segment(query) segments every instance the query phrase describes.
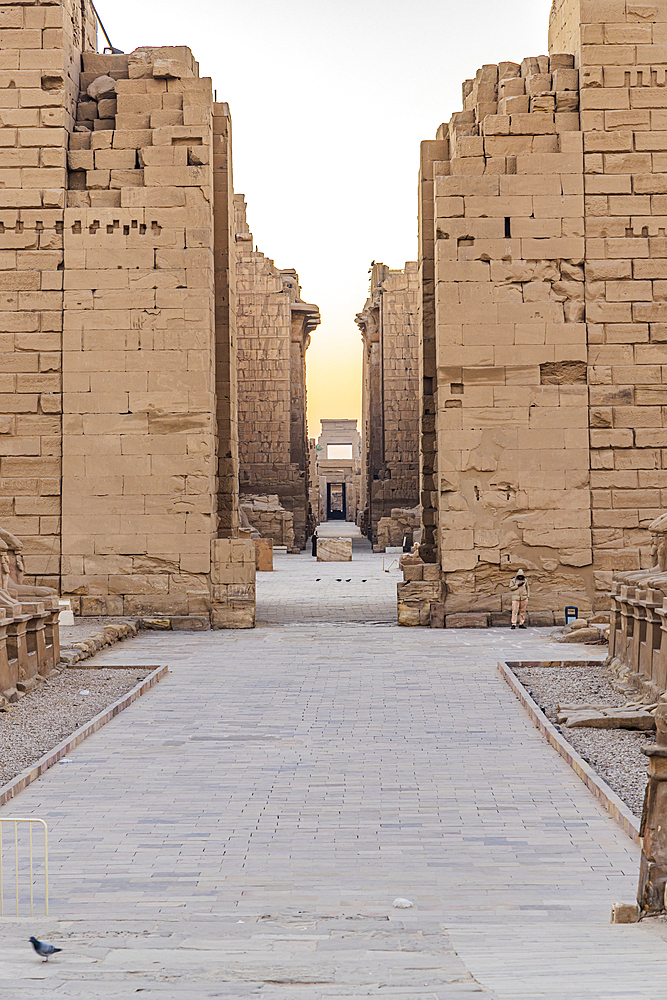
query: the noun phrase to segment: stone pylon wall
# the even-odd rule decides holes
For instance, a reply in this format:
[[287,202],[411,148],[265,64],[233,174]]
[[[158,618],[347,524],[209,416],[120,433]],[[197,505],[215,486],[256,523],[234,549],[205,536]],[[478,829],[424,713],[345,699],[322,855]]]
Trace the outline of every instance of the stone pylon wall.
[[[25,540],[27,573],[73,597],[83,614],[194,613],[210,609],[210,542],[237,529],[236,363],[231,154],[231,130],[227,105],[214,104],[210,80],[203,80],[188,48],[139,49],[128,55],[97,55],[93,9],[59,3],[0,7],[3,70],[0,244],[4,339],[4,394],[0,393],[0,507],[3,524]],[[93,101],[85,92],[100,77],[108,78]]]
[[63,273],[63,244],[67,181],[67,137],[74,121],[79,82],[80,50],[96,47],[95,20],[89,3],[3,4],[0,8],[0,43],[2,64],[0,128],[0,301],[0,515],[3,525],[23,539],[26,569],[32,582],[58,587],[61,568],[61,457]]
[[[667,1],[640,4],[611,1],[604,4],[582,3],[577,57],[580,68],[586,205],[586,310],[588,318],[592,520],[597,590],[608,593],[613,571],[634,570],[652,565],[647,527],[667,506],[667,320]],[[558,18],[552,22],[552,36],[558,37]]]
[[218,536],[223,537],[236,537],[239,524],[238,496],[239,484],[238,445],[238,375],[236,301],[236,258],[235,235],[236,228],[234,204],[232,159],[232,131],[231,118],[228,105],[215,103],[213,114],[214,265],[215,269],[216,381],[218,473],[217,505],[218,521]]
[[403,270],[391,270],[383,264],[375,264],[372,269],[370,296],[357,320],[363,339],[362,430],[362,486],[363,530],[377,543],[380,518],[390,517],[392,508],[413,508],[419,503],[419,333],[418,322],[419,276],[417,263],[408,262]]
[[665,507],[662,394],[664,353],[665,205],[667,110],[667,1],[642,6],[622,0],[567,0],[552,7],[549,56],[484,67],[464,87],[464,109],[423,146],[420,203],[422,422],[423,557],[442,565],[447,611],[480,609],[501,616],[507,612],[506,579],[518,564],[528,568],[533,582],[533,609],[547,617],[567,603],[604,606],[613,568],[634,569],[650,560],[646,527]]
[[[70,188],[65,221],[65,275],[63,489],[63,593],[82,595],[84,609],[96,601],[103,614],[168,611],[184,614],[205,610],[209,601],[210,543],[216,535],[216,437],[213,218],[213,108],[211,80],[199,78],[190,50],[140,49],[128,56],[110,57],[117,74],[115,127],[74,132],[69,143]],[[103,57],[94,56],[93,75],[104,70]]]
[[[278,495],[283,506],[294,514],[295,547],[298,552],[305,545],[307,533],[313,526],[309,497],[309,462],[306,420],[305,357],[311,332],[319,323],[319,312],[316,306],[302,302],[297,273],[292,270],[278,270],[272,260],[254,248],[252,235],[248,229],[244,197],[235,196],[236,217],[236,274],[238,341],[238,390],[240,495]],[[282,544],[282,538],[274,538],[276,544]]]
[[464,88],[464,110],[439,131],[438,140],[446,145],[448,156],[435,164],[433,175],[433,286],[437,460],[430,506],[437,531],[438,556],[446,586],[446,611],[485,610],[500,616],[507,611],[507,582],[519,564],[531,570],[533,612],[549,615],[563,604],[590,605],[591,545],[588,440],[587,346],[583,296],[584,228],[583,151],[578,114],[578,78],[572,55],[484,67]]

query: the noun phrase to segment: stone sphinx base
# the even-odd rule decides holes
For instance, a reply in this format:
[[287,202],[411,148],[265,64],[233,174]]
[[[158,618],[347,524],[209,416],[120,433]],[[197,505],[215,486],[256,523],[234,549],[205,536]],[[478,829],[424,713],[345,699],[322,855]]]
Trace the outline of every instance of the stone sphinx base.
[[57,598],[47,598],[41,601],[24,602],[11,608],[0,608],[0,692],[6,700],[13,700],[18,684],[25,685],[38,675],[47,676],[60,661],[59,627],[58,623],[59,607]]

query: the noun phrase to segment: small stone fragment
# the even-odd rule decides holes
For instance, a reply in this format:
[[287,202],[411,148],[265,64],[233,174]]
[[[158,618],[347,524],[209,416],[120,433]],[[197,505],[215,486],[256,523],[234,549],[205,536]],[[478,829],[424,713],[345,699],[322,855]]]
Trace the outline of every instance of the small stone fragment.
[[638,922],[639,918],[639,906],[635,903],[623,903],[617,902],[612,905],[611,916],[611,923],[618,924],[628,924]]
[[114,79],[106,75],[97,78],[87,87],[87,95],[95,100],[105,99],[113,99],[116,91],[116,83]]

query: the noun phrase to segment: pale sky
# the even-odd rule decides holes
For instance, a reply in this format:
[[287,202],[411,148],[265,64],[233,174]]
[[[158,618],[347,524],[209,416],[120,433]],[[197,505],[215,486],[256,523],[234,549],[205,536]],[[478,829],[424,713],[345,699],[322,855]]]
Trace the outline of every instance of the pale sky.
[[361,402],[361,341],[354,319],[368,295],[368,269],[373,259],[398,269],[417,256],[417,184],[420,140],[434,138],[439,124],[461,109],[461,83],[484,64],[546,53],[550,0],[345,0],[159,0],[96,0],[97,8],[114,45],[128,52],[141,45],[189,45],[199,62],[201,76],[211,76],[218,100],[231,104],[235,191],[246,194],[249,222],[257,247],[281,268],[297,268],[305,300],[319,305],[322,318],[307,355],[310,436],[319,436],[321,418],[359,418]]

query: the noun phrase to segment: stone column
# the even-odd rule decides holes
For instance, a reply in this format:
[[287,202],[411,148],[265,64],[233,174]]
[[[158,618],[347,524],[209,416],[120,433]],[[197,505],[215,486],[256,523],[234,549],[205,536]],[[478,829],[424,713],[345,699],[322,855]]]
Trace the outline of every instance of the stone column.
[[236,537],[239,525],[238,496],[239,463],[238,446],[238,415],[236,297],[236,255],[232,163],[232,124],[228,105],[224,103],[213,103],[213,148],[215,309],[216,371],[216,408],[218,459],[218,488],[217,495],[218,535],[222,537]]
[[436,237],[434,179],[437,162],[449,160],[449,138],[444,137],[421,143],[421,156],[419,186],[419,253],[420,295],[419,304],[420,326],[420,354],[419,359],[420,391],[420,496],[422,508],[422,540],[419,551],[423,561],[430,563],[438,563],[438,541],[437,536],[439,511],[437,485],[438,447],[436,430],[437,380],[435,296],[435,250]]

